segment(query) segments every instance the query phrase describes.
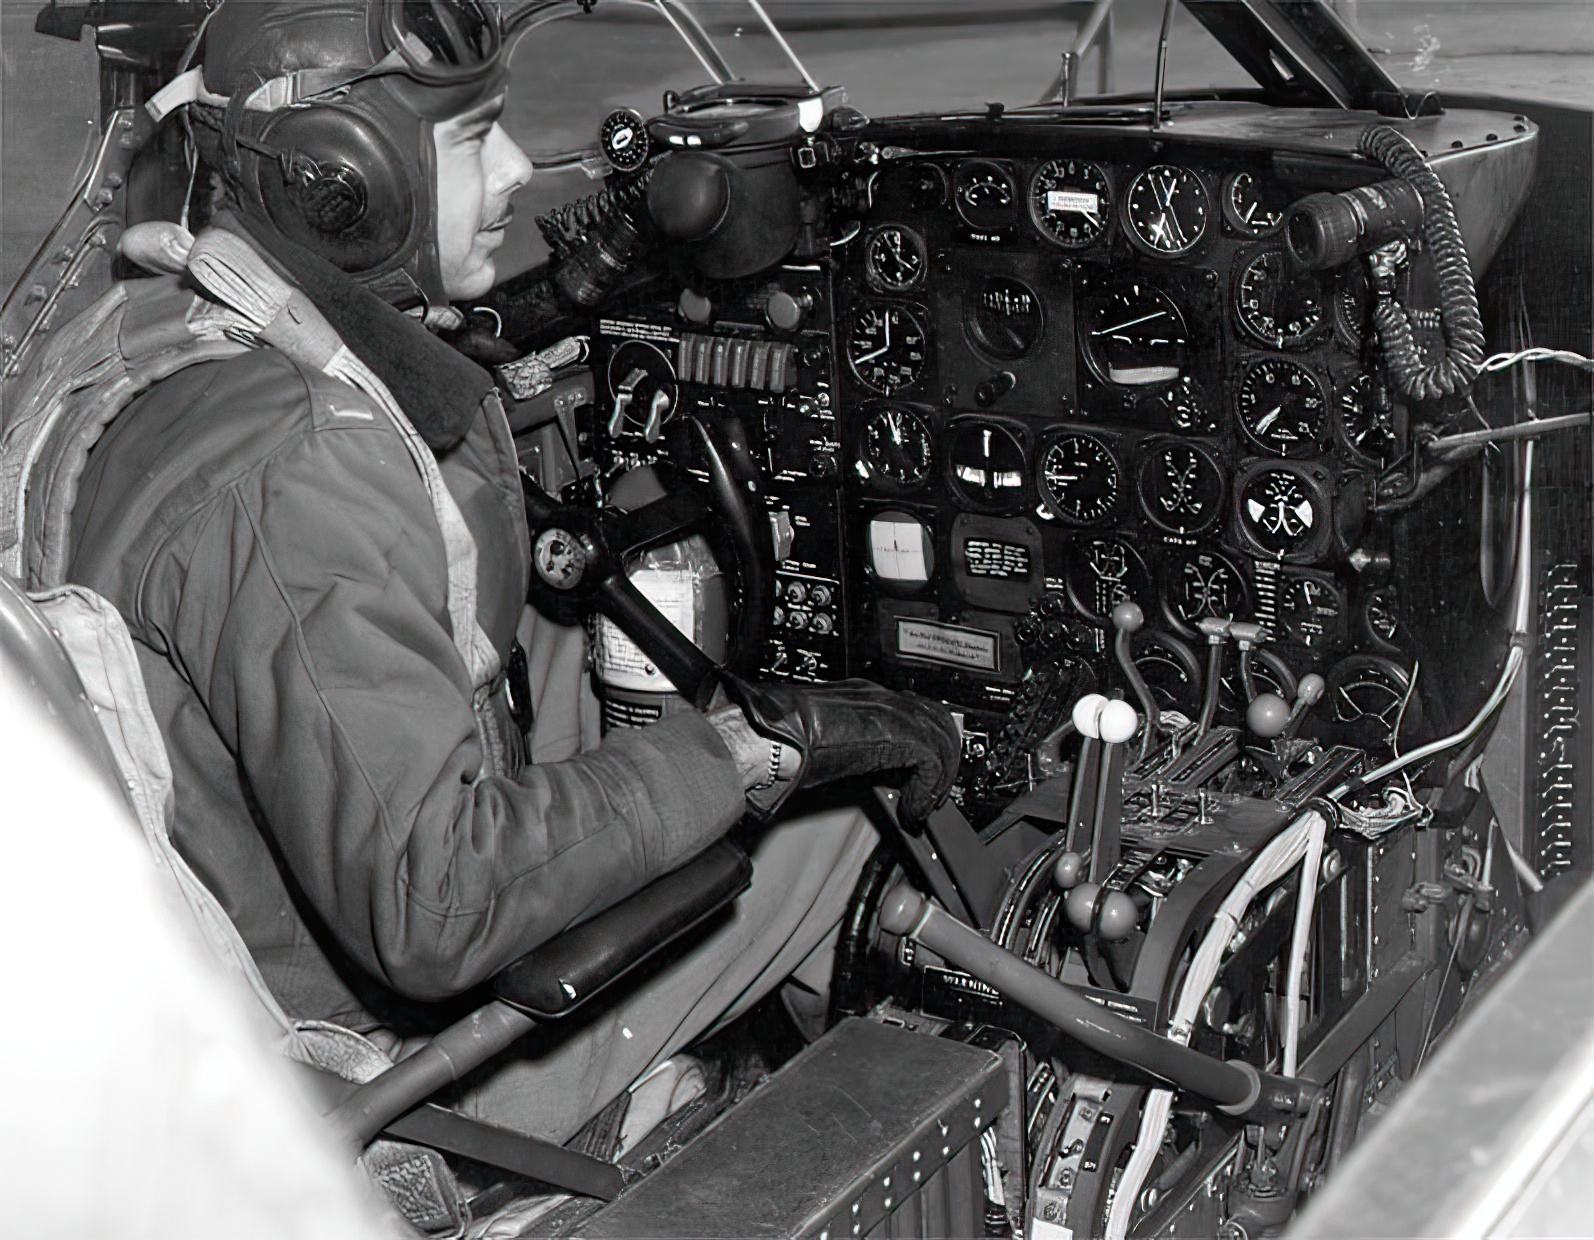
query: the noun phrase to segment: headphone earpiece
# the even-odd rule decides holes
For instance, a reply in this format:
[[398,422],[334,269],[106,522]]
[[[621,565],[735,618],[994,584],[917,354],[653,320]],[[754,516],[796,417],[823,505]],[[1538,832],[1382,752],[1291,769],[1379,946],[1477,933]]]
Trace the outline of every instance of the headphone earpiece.
[[371,119],[345,106],[323,105],[281,113],[259,136],[259,145],[275,151],[277,158],[257,161],[255,173],[260,202],[272,224],[286,237],[320,254],[351,275],[378,271],[410,248],[424,219],[426,188],[394,144]]

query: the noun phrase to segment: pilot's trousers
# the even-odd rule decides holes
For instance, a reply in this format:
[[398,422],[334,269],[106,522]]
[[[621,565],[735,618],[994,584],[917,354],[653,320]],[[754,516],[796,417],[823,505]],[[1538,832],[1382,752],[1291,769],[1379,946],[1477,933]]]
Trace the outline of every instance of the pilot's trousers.
[[[753,883],[738,899],[728,921],[685,955],[634,987],[621,982],[618,995],[596,1010],[533,1032],[473,1079],[456,1106],[482,1119],[557,1141],[565,1141],[588,1119],[655,1065],[699,1036],[738,1016],[800,968],[828,977],[830,938],[878,836],[862,812],[849,808],[782,820],[764,833],[752,849]],[[528,610],[519,635],[528,656],[530,688],[537,721],[531,737],[533,761],[557,761],[598,743],[597,704],[586,679],[583,630],[552,625]]]

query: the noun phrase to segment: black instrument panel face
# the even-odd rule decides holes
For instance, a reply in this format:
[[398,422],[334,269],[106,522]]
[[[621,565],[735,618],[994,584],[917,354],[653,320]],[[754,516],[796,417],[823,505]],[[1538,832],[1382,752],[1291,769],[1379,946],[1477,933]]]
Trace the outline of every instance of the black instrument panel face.
[[[867,207],[857,239],[836,249],[836,287],[841,437],[855,455],[842,469],[853,671],[938,696],[967,712],[966,727],[994,734],[1047,660],[1083,659],[1098,689],[1123,685],[1111,652],[1113,605],[1133,598],[1148,619],[1134,650],[1164,682],[1206,661],[1199,621],[1212,616],[1261,621],[1271,633],[1267,649],[1294,678],[1367,652],[1400,663],[1398,650],[1364,643],[1365,584],[1348,564],[1364,525],[1365,478],[1406,451],[1406,413],[1367,360],[1370,293],[1355,269],[1315,274],[1294,265],[1280,232],[1289,203],[1323,186],[1285,182],[1266,154],[1184,143],[1138,131],[1088,140],[1063,128],[1021,145],[991,144],[958,154],[914,154],[910,126],[869,173]],[[985,523],[977,540],[958,533],[971,518]],[[904,538],[915,572],[901,573]]]

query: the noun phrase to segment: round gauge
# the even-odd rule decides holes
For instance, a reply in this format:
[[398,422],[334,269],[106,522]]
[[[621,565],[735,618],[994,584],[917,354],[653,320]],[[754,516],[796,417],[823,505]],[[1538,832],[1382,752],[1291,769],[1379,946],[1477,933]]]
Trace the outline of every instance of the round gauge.
[[1321,650],[1332,644],[1343,629],[1347,605],[1344,594],[1332,579],[1313,575],[1286,576],[1279,581],[1276,605],[1279,633],[1282,640],[1298,644],[1313,650]]
[[1096,524],[1110,517],[1119,507],[1123,492],[1122,473],[1117,461],[1107,444],[1093,435],[1070,434],[1053,440],[1042,452],[1038,473],[1040,494],[1048,509],[1060,519],[1074,525]]
[[1133,661],[1161,710],[1176,710],[1194,719],[1200,708],[1202,672],[1194,652],[1179,639],[1147,629],[1143,629],[1132,638]]
[[933,437],[929,422],[917,411],[897,406],[880,408],[870,415],[864,427],[862,449],[863,472],[866,478],[878,478],[901,487],[918,486],[928,477],[932,463]]
[[1302,269],[1293,269],[1282,250],[1266,250],[1252,257],[1240,271],[1236,280],[1235,309],[1241,327],[1262,344],[1278,349],[1302,347],[1317,335],[1325,320],[1323,289],[1315,273]]
[[599,131],[600,148],[604,156],[613,167],[622,172],[634,172],[643,166],[650,152],[650,141],[642,114],[634,109],[622,108],[612,112],[602,121]]
[[1106,625],[1113,607],[1126,599],[1143,600],[1152,597],[1151,577],[1138,551],[1119,539],[1099,537],[1074,541],[1071,547],[1065,578],[1070,601],[1081,614],[1098,625]]
[[1215,524],[1221,512],[1225,488],[1222,468],[1211,451],[1203,446],[1182,441],[1166,441],[1151,449],[1143,459],[1139,475],[1139,493],[1142,506],[1149,519],[1161,528],[1176,534],[1192,534],[1202,532]]
[[1411,681],[1408,671],[1398,663],[1382,656],[1359,654],[1344,658],[1327,673],[1327,698],[1331,718],[1353,742],[1365,746],[1390,747],[1397,738],[1408,740],[1421,731],[1422,709],[1419,695],[1410,693]]
[[1074,159],[1056,159],[1042,164],[1030,179],[1029,208],[1032,221],[1043,236],[1066,249],[1083,249],[1097,242],[1106,231],[1111,205],[1110,186],[1102,169],[1089,161]]
[[1251,363],[1239,383],[1237,400],[1239,421],[1244,431],[1261,449],[1283,456],[1309,455],[1318,451],[1327,425],[1325,394],[1316,376],[1302,364],[1287,360],[1268,358]]
[[1228,558],[1216,552],[1193,550],[1177,554],[1168,560],[1164,569],[1162,598],[1168,619],[1182,631],[1191,631],[1200,620],[1210,617],[1236,618],[1248,615],[1250,611],[1248,587],[1240,571]]
[[954,204],[959,215],[970,228],[987,232],[1001,229],[1012,222],[1017,195],[1013,177],[1004,166],[987,160],[970,160],[959,166],[954,177]]
[[1130,238],[1147,252],[1160,257],[1175,257],[1189,253],[1199,244],[1207,230],[1210,210],[1207,192],[1195,173],[1180,167],[1162,164],[1143,171],[1132,181],[1124,200],[1124,219]]
[[1360,263],[1349,264],[1340,274],[1334,291],[1334,318],[1336,331],[1344,344],[1353,352],[1359,352],[1373,329],[1370,320],[1372,301],[1365,271]]
[[1226,180],[1223,191],[1223,212],[1230,226],[1241,235],[1255,238],[1270,234],[1282,223],[1290,203],[1277,185],[1262,180],[1250,171],[1238,171]]
[[879,227],[871,233],[865,247],[865,263],[867,275],[873,284],[887,292],[904,292],[918,285],[925,275],[928,263],[924,241],[916,232],[903,226],[891,224]]
[[1017,432],[1006,425],[981,419],[968,419],[954,423],[950,429],[947,448],[947,464],[954,488],[966,499],[978,506],[988,508],[1015,508],[1024,502],[1026,464],[1024,448]]
[[1027,284],[1007,276],[993,275],[987,277],[977,291],[967,298],[965,304],[965,323],[969,336],[975,345],[994,358],[1006,361],[1015,360],[1028,354],[1039,340],[1045,325],[1044,311],[1039,297]]
[[847,342],[847,357],[857,378],[867,386],[885,395],[912,386],[921,376],[927,352],[926,336],[923,326],[912,311],[897,305],[866,305],[857,310],[853,316]]
[[1084,348],[1087,360],[1102,380],[1122,387],[1138,387],[1174,382],[1185,364],[1189,341],[1184,317],[1169,295],[1142,281],[1130,281],[1088,296],[1084,311]]
[[1392,592],[1387,590],[1377,590],[1366,597],[1361,610],[1367,637],[1372,646],[1392,652],[1399,651],[1404,638],[1397,604]]
[[1261,551],[1279,557],[1299,556],[1308,552],[1326,531],[1327,512],[1320,493],[1310,480],[1295,470],[1284,466],[1266,466],[1253,472],[1240,486],[1238,499],[1240,527]]
[[1361,373],[1336,389],[1340,431],[1347,445],[1354,453],[1372,463],[1382,466],[1389,464],[1400,455],[1399,439],[1394,423],[1394,410],[1388,389],[1371,374]]

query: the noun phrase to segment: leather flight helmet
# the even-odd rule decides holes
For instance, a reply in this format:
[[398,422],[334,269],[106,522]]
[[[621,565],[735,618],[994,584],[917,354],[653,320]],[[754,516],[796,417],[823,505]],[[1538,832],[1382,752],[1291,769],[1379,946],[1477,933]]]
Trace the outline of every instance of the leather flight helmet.
[[208,20],[198,49],[202,79],[196,101],[209,106],[210,123],[218,128],[222,172],[239,207],[268,244],[273,233],[305,247],[398,303],[418,292],[432,305],[446,304],[437,254],[435,162],[431,128],[502,91],[507,71],[499,12],[487,0],[228,0]]

